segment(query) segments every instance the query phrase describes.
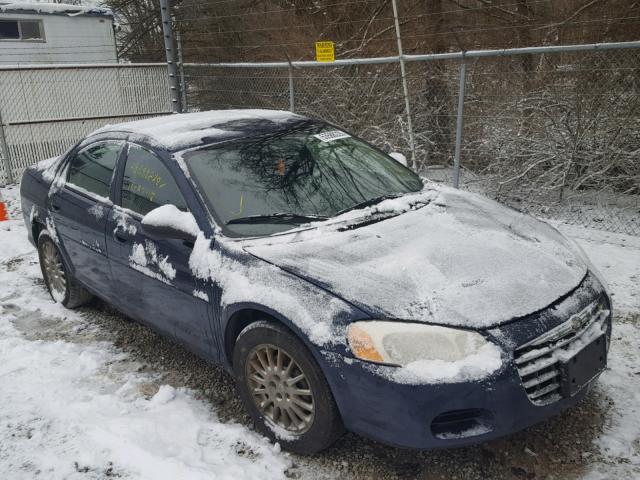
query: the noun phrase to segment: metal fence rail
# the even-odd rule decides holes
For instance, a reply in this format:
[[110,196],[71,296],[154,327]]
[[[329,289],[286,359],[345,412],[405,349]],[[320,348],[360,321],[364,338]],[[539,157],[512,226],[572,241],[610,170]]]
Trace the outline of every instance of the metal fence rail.
[[[288,109],[339,124],[389,151],[413,152],[414,167],[428,177],[482,192],[513,206],[543,216],[629,234],[640,235],[640,42],[578,45],[556,46],[337,60],[333,62],[189,63],[181,65],[186,110],[254,107]],[[407,99],[404,93],[400,61],[406,64]],[[408,122],[406,101],[410,107],[412,122]]]
[[137,119],[172,112],[165,66],[161,64],[85,64],[81,65],[0,66],[0,154],[3,160],[0,164],[0,183],[11,182],[19,177],[24,168],[40,160],[61,154],[85,135],[105,124]]

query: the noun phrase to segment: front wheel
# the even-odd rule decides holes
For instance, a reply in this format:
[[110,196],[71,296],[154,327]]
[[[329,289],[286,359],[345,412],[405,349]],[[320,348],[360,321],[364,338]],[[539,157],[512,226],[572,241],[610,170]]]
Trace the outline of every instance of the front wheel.
[[75,308],[85,303],[91,299],[92,295],[85,289],[78,284],[69,272],[64,262],[58,246],[56,245],[48,231],[43,230],[38,238],[38,248],[39,260],[44,280],[52,299],[68,308]]
[[319,367],[302,342],[288,330],[274,323],[262,321],[245,328],[238,337],[234,351],[234,371],[241,398],[257,429],[274,441],[280,442],[284,448],[295,453],[310,454],[316,453],[330,446],[344,431],[338,410],[328,385]]

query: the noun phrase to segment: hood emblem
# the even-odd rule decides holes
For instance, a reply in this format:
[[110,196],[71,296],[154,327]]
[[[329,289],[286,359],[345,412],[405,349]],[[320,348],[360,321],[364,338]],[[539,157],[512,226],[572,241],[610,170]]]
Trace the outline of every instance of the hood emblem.
[[582,329],[585,325],[587,323],[588,319],[583,316],[577,315],[575,315],[571,320],[571,328],[573,332],[577,332]]
[[599,318],[594,312],[597,306],[596,300],[581,311],[573,315],[563,323],[534,339],[518,347],[516,350],[520,350],[532,346],[537,346],[547,342],[556,342],[562,339],[568,335],[574,335],[579,333],[589,324]]

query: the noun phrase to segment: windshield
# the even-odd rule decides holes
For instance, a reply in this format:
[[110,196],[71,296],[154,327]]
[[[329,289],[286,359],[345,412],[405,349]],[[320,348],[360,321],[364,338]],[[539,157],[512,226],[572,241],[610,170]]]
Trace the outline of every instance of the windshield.
[[217,220],[224,228],[226,233],[233,236],[263,236],[290,229],[298,225],[324,219],[362,203],[384,196],[419,191],[423,185],[418,176],[391,158],[368,144],[330,126],[309,121],[288,130],[186,152],[183,157],[193,178]]

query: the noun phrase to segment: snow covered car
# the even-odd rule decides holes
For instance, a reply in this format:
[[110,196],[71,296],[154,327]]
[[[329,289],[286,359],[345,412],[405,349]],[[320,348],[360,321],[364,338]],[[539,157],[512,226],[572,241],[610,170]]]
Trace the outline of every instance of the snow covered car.
[[330,446],[345,429],[388,444],[422,449],[465,445],[510,434],[558,413],[581,400],[606,365],[611,326],[611,301],[601,280],[579,248],[548,224],[479,196],[429,183],[380,150],[336,127],[287,112],[259,110],[233,110],[168,116],[105,127],[89,136],[64,155],[25,170],[21,186],[22,204],[30,240],[38,247],[44,279],[53,299],[72,309],[96,296],[229,371],[235,377],[241,398],[259,430],[291,451],[313,453]]

